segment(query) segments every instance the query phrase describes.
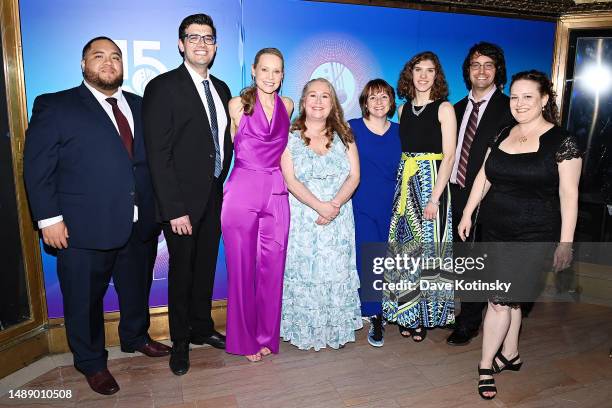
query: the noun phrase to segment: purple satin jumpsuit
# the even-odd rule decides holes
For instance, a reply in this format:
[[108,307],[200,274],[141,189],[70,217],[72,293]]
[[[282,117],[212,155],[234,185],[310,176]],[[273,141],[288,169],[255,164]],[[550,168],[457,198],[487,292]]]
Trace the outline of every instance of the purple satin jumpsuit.
[[245,356],[255,354],[265,347],[278,354],[283,280],[290,218],[287,189],[280,168],[280,158],[287,144],[290,121],[281,97],[275,94],[275,106],[272,118],[269,124],[260,101],[257,97],[252,115],[243,114],[234,140],[235,160],[232,172],[225,186],[221,222],[228,277],[227,324],[226,331],[227,337],[226,352]]

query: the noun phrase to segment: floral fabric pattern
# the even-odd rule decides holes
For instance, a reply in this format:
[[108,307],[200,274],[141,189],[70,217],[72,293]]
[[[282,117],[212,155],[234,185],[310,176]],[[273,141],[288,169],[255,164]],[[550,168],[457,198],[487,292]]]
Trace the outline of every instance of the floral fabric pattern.
[[[351,200],[344,204],[335,220],[324,226],[316,225],[318,213],[290,195],[291,216],[287,257],[285,270],[281,325],[281,337],[304,351],[313,348],[317,351],[328,346],[336,349],[348,342],[356,340],[354,331],[362,327],[360,304],[358,292],[359,280],[356,267],[354,219]],[[331,148],[325,155],[319,155],[304,144],[298,132],[290,134],[288,146],[292,159],[296,177],[316,196],[323,201],[332,200],[350,172],[346,148],[336,134]]]

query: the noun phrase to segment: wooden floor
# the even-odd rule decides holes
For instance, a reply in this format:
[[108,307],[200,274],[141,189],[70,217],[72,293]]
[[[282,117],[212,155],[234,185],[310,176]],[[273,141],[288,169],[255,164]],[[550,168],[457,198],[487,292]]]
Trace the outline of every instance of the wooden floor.
[[444,343],[449,331],[440,329],[429,332],[427,339],[419,344],[399,336],[396,326],[388,326],[383,348],[373,348],[366,343],[367,327],[358,332],[358,340],[341,350],[301,351],[283,342],[280,355],[268,357],[261,363],[249,363],[243,358],[226,354],[210,347],[197,348],[191,351],[191,369],[187,375],[178,378],[169,371],[167,358],[153,359],[142,356],[112,360],[108,365],[121,387],[120,393],[107,397],[96,394],[89,389],[83,377],[71,365],[55,368],[25,385],[20,389],[71,390],[74,397],[68,400],[10,400],[7,394],[0,398],[0,406],[57,407],[382,407],[612,407],[612,359],[608,357],[612,344],[612,308],[585,304],[556,303],[552,304],[538,304],[524,324],[520,350],[524,365],[520,373],[504,372],[496,377],[499,393],[493,401],[483,401],[476,393],[476,369],[480,354],[481,336],[466,347],[452,347]]

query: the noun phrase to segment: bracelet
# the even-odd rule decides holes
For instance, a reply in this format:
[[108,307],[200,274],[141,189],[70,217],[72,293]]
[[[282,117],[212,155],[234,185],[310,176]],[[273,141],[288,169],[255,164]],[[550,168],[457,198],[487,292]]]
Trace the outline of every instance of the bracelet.
[[570,251],[573,253],[574,253],[574,248],[572,247],[572,243],[568,242],[560,242],[556,244],[556,246],[557,248],[563,246],[569,246]]
[[434,205],[438,206],[440,205],[440,201],[438,200],[439,201],[435,201],[430,198],[428,201],[428,203],[434,204]]

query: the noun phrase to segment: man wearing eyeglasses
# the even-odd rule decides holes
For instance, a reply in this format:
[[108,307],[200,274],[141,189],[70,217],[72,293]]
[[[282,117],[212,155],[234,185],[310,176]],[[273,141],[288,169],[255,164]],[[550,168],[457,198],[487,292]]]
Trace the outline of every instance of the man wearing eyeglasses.
[[[489,141],[496,136],[499,130],[513,122],[509,106],[509,97],[503,94],[503,88],[506,81],[505,57],[502,49],[493,43],[480,42],[471,47],[463,63],[463,77],[469,94],[454,105],[457,121],[459,125],[455,162],[450,178],[453,219],[457,225],[461,218],[476,176],[484,161]],[[466,345],[477,335],[482,321],[482,312],[487,302],[461,302],[461,311],[456,320],[456,327],[447,340],[448,345]],[[453,232],[454,242],[461,242],[455,225]],[[464,255],[459,246],[454,256]],[[477,241],[481,227],[476,227]]]
[[182,375],[189,370],[189,344],[208,344],[221,349],[225,349],[225,336],[215,331],[211,313],[211,301],[220,235],[220,217],[223,182],[227,175],[232,155],[232,144],[229,131],[227,106],[231,93],[227,85],[209,73],[217,49],[215,28],[210,15],[196,14],[187,17],[180,23],[178,48],[185,61],[177,68],[154,78],[145,89],[143,104],[143,119],[145,139],[156,197],[158,214],[169,251],[168,304],[170,334],[173,345],[169,364],[173,374]]

